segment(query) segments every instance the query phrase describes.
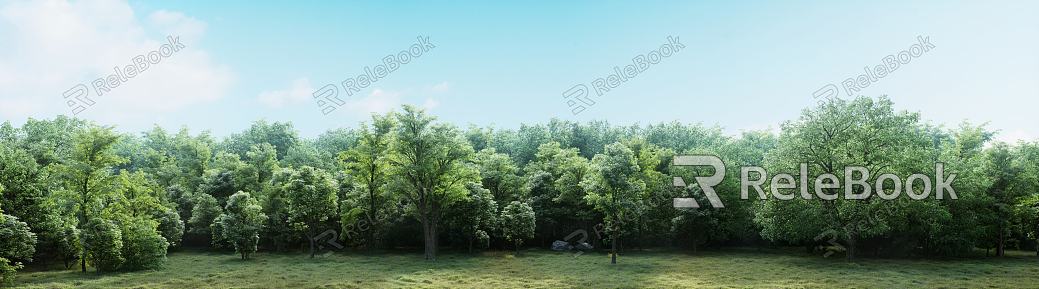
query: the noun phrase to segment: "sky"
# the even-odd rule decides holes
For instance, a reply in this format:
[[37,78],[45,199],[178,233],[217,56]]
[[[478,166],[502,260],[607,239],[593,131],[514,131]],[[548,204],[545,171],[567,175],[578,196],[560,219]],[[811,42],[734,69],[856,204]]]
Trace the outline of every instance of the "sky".
[[0,119],[19,126],[29,118],[50,119],[62,114],[116,126],[120,132],[140,132],[158,125],[173,131],[186,124],[195,133],[208,129],[217,137],[239,132],[258,120],[292,122],[302,137],[313,138],[329,129],[356,126],[373,112],[385,113],[408,102],[464,129],[469,123],[513,129],[558,118],[574,121],[605,120],[617,126],[677,121],[723,126],[725,134],[736,135],[741,130],[775,128],[823,99],[816,92],[832,92],[838,98],[889,96],[897,110],[920,111],[924,120],[953,127],[966,120],[1000,132],[995,139],[1010,142],[1039,138],[1039,13],[1039,1],[519,1],[511,3],[503,1],[121,1],[117,0],[41,1],[0,0]]

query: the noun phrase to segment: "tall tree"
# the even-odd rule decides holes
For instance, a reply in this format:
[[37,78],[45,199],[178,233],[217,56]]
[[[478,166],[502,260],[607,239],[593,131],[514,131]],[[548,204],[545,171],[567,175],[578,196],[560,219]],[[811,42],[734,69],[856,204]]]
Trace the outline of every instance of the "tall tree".
[[339,153],[337,160],[344,163],[350,173],[358,183],[361,196],[350,209],[344,208],[342,224],[345,232],[345,227],[366,215],[370,227],[367,231],[366,245],[368,254],[372,254],[375,243],[375,233],[380,226],[376,222],[380,209],[388,203],[388,197],[383,192],[382,187],[388,180],[388,164],[385,158],[391,140],[390,135],[395,125],[391,114],[384,115],[373,114],[371,127],[361,121],[358,131],[360,139],[358,145],[347,151]]
[[512,201],[509,205],[504,208],[502,212],[501,219],[505,234],[506,239],[514,241],[518,255],[519,250],[524,238],[533,238],[535,230],[535,221],[536,217],[534,211],[528,204],[517,201]]
[[399,124],[394,130],[394,140],[390,147],[391,153],[387,159],[391,165],[394,177],[398,180],[397,191],[410,201],[414,208],[414,213],[422,223],[425,251],[424,260],[435,260],[438,246],[438,222],[444,208],[451,202],[463,197],[466,193],[464,186],[465,182],[479,180],[476,171],[465,163],[473,153],[472,149],[460,136],[460,132],[454,125],[440,122],[434,123],[436,117],[426,115],[425,110],[406,103],[401,113],[393,113]]
[[[108,167],[126,162],[126,160],[112,153],[111,149],[121,136],[114,132],[114,127],[102,127],[92,123],[83,130],[75,134],[71,160],[65,164],[57,165],[54,169],[60,177],[65,189],[77,195],[74,200],[75,212],[79,220],[79,229],[83,230],[85,225],[90,223],[92,216],[98,213],[92,204],[104,194],[104,190],[111,184],[114,179]],[[82,271],[86,272],[86,257],[81,261]]]
[[223,238],[229,241],[235,248],[236,252],[240,254],[242,259],[249,259],[251,254],[257,250],[257,244],[259,240],[259,233],[263,224],[267,218],[259,204],[249,193],[239,191],[230,197],[225,208],[225,214],[222,214],[214,220],[222,227]]
[[335,179],[322,170],[306,166],[295,171],[290,178],[285,188],[288,193],[288,210],[292,217],[299,225],[310,241],[310,257],[314,258],[316,230],[320,223],[334,216],[337,212],[338,194],[338,185]]
[[604,213],[607,217],[605,221],[611,233],[611,263],[616,265],[616,256],[622,220],[621,216],[627,212],[638,207],[645,185],[638,177],[640,169],[633,152],[622,143],[617,142],[606,146],[605,154],[597,154],[592,161],[592,173],[580,183],[587,191],[585,199],[598,210]]
[[[927,165],[933,153],[929,150],[932,146],[931,141],[924,136],[919,125],[920,113],[894,112],[893,103],[884,95],[875,101],[868,97],[861,96],[851,101],[837,99],[810,109],[805,109],[797,121],[787,121],[782,124],[782,133],[775,148],[766,155],[767,168],[773,175],[789,171],[789,176],[808,179],[825,174],[858,178],[859,174],[846,176],[846,167],[863,166],[868,172],[867,184],[875,184],[878,177],[885,173],[892,173],[898,176],[908,176],[915,173],[934,171],[934,163]],[[793,189],[772,189],[773,194],[779,193],[795,200],[779,200],[777,195],[765,202],[772,203],[764,208],[778,208],[763,214],[776,218],[810,221],[825,220],[818,232],[836,231],[846,244],[846,262],[853,262],[857,238],[883,234],[890,228],[884,225],[861,229],[854,229],[861,221],[865,221],[869,211],[886,200],[881,200],[877,194],[866,194],[864,186],[851,186],[851,190],[844,190],[851,185],[842,183],[840,187],[820,188],[828,197],[814,196],[808,192],[816,192],[815,186],[809,181],[807,186],[801,189],[801,195]],[[779,234],[772,236],[793,236],[797,238],[812,238],[811,233],[801,232],[802,234]],[[810,223],[797,223],[790,227],[799,230],[816,225]],[[806,163],[806,175],[800,175],[800,163]],[[805,206],[800,209],[778,209],[786,206]],[[847,198],[849,191],[864,196]],[[766,222],[762,225],[779,224],[783,222]],[[900,194],[898,198],[908,198],[908,194]],[[915,191],[920,192],[924,189],[917,187]],[[834,184],[831,178],[827,185]]]

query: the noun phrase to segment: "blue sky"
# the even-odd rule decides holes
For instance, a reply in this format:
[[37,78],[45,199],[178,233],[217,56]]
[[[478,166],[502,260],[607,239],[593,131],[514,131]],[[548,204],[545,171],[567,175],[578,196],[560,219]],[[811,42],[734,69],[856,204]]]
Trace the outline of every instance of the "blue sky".
[[[906,51],[923,36],[934,46],[856,93],[869,96],[889,95],[899,109],[922,112],[924,118],[954,126],[964,119],[1003,131],[996,139],[1011,141],[1039,137],[1039,119],[1034,114],[1039,98],[1039,1],[665,1],[657,2],[555,1],[508,3],[501,1],[402,2],[188,1],[0,1],[0,119],[19,125],[29,117],[40,119],[73,114],[63,94],[81,84],[95,103],[75,116],[118,126],[120,131],[143,131],[157,124],[173,131],[186,124],[195,132],[210,128],[217,137],[241,131],[257,119],[293,122],[302,136],[312,138],[330,128],[354,127],[372,112],[385,112],[405,102],[423,106],[440,119],[464,127],[469,123],[509,128],[546,121],[553,117],[583,122],[596,119],[618,124],[670,122],[721,124],[730,135],[742,129],[762,129],[797,117],[802,109],[816,104],[813,93],[831,83],[839,88],[839,97],[848,98],[841,83],[883,63],[884,57]],[[592,82],[669,43],[669,35],[686,46],[600,96],[588,91],[593,104],[575,116],[562,93],[581,83],[592,90]],[[420,35],[436,46],[349,97],[340,83],[417,44]],[[91,83],[133,63],[133,57],[162,49],[170,35],[185,46],[98,97]],[[328,84],[337,85],[344,104],[325,116],[311,94]]]

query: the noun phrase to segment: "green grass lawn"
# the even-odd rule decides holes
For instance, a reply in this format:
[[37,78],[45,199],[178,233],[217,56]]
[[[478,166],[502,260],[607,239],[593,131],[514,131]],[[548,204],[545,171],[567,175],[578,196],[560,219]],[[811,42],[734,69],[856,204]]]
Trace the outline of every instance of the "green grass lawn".
[[1005,257],[985,257],[983,251],[961,258],[915,259],[884,259],[860,257],[855,264],[846,264],[841,253],[827,258],[803,253],[802,248],[764,249],[760,253],[751,248],[728,248],[723,250],[696,253],[666,250],[629,251],[618,256],[618,264],[611,265],[606,252],[592,252],[575,258],[569,253],[530,248],[519,254],[490,251],[475,257],[443,250],[436,261],[423,261],[421,253],[383,253],[367,256],[359,252],[343,251],[310,259],[303,253],[280,254],[256,253],[252,260],[241,260],[230,252],[201,251],[189,249],[169,253],[165,269],[130,273],[117,272],[98,276],[92,271],[64,270],[62,265],[52,265],[50,270],[32,267],[19,272],[15,286],[37,288],[106,287],[157,288],[511,288],[700,288],[788,287],[793,288],[920,288],[1039,288],[1039,261],[1034,252],[1009,251]]

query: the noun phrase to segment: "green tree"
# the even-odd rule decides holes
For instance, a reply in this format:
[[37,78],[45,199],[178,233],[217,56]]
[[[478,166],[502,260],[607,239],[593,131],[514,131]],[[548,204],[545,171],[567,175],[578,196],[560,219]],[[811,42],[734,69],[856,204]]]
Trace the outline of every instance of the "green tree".
[[0,181],[6,188],[0,198],[0,207],[5,208],[7,213],[31,224],[40,224],[45,221],[47,212],[44,207],[44,195],[47,178],[46,171],[40,168],[35,159],[27,152],[21,149],[9,147],[8,145],[0,143]]
[[275,172],[271,180],[259,197],[262,207],[262,211],[268,218],[262,228],[262,235],[264,239],[270,242],[270,248],[274,251],[283,251],[287,249],[290,244],[298,243],[300,236],[299,228],[291,224],[291,215],[289,212],[289,200],[288,193],[285,187],[289,182],[290,178],[296,171],[286,168]]
[[481,184],[470,182],[465,186],[468,191],[468,197],[455,202],[449,209],[448,215],[452,216],[452,222],[455,228],[459,229],[464,240],[466,241],[469,248],[469,253],[472,254],[474,246],[478,248],[486,248],[489,244],[489,237],[486,231],[495,227],[498,222],[497,214],[498,207],[489,190],[483,188]]
[[205,179],[203,183],[199,185],[196,194],[206,194],[216,198],[220,206],[225,205],[228,198],[239,190],[239,187],[236,182],[235,177],[233,172],[225,169],[221,169],[208,175]]
[[439,239],[438,222],[446,206],[465,195],[464,184],[469,181],[477,180],[476,171],[465,163],[473,153],[472,148],[461,138],[458,129],[451,124],[439,122],[435,123],[436,117],[426,115],[425,111],[409,104],[404,104],[402,113],[393,113],[399,124],[395,129],[394,140],[390,147],[391,153],[387,159],[391,165],[392,174],[396,179],[396,191],[413,204],[414,214],[423,224],[424,260],[435,260]]
[[[374,223],[378,218],[379,210],[387,205],[390,196],[385,195],[382,188],[388,181],[388,164],[385,158],[391,139],[390,135],[395,125],[391,114],[383,115],[372,113],[372,127],[369,127],[364,121],[359,124],[360,128],[356,130],[359,136],[359,143],[350,150],[339,153],[337,160],[345,165],[349,172],[360,186],[356,192],[360,194],[350,209],[344,207],[342,218],[343,230],[347,231],[348,224],[354,224],[357,220],[362,219],[361,214],[366,215],[369,222],[366,241],[367,253],[371,254],[376,241],[375,236],[380,224]],[[344,234],[342,238],[348,237]]]
[[[782,133],[774,149],[766,155],[767,168],[773,175],[788,171],[793,178],[811,178],[825,174],[844,177],[847,167],[862,166],[869,172],[866,183],[875,184],[878,177],[886,172],[900,176],[934,171],[934,162],[928,170],[932,154],[932,142],[925,137],[919,124],[920,113],[894,112],[893,103],[884,95],[876,101],[868,97],[861,96],[851,101],[836,99],[810,110],[805,108],[797,121],[787,121],[782,124]],[[777,196],[766,201],[765,210],[758,216],[774,220],[761,222],[766,231],[787,228],[800,231],[773,232],[768,237],[774,240],[784,238],[792,243],[814,237],[803,228],[813,228],[821,220],[823,225],[818,232],[836,232],[845,243],[847,263],[853,262],[857,238],[880,235],[891,229],[885,221],[873,226],[862,227],[857,224],[868,221],[869,212],[888,201],[864,192],[865,187],[852,185],[851,192],[865,197],[846,198],[849,194],[840,194],[849,184],[836,188],[818,188],[833,199],[827,199],[809,194],[817,190],[809,181],[799,197],[794,189],[772,190],[786,196],[783,201]],[[800,174],[800,163],[805,163],[807,175]],[[775,227],[784,224],[784,219],[791,226]],[[908,198],[908,194],[901,194],[898,198]],[[917,192],[923,191],[923,187],[916,187]],[[794,205],[799,208],[783,208]]]
[[98,218],[92,218],[89,222],[83,226],[82,233],[82,245],[84,248],[84,253],[83,260],[89,260],[92,265],[96,268],[99,275],[105,271],[111,271],[118,270],[125,260],[122,255],[123,244],[122,232],[117,224],[109,220]]
[[288,210],[293,219],[302,229],[310,241],[310,257],[314,258],[316,230],[320,223],[337,214],[338,190],[338,184],[332,177],[322,170],[306,166],[294,172],[290,178],[285,188],[288,193]]
[[259,233],[267,217],[262,211],[262,209],[256,199],[252,198],[249,193],[241,191],[231,196],[225,209],[226,213],[219,216],[215,221],[223,228],[222,232],[223,238],[229,241],[235,248],[237,253],[241,254],[242,259],[249,259],[251,254],[257,250],[257,244],[259,240]]
[[528,204],[517,201],[512,201],[502,212],[501,218],[506,238],[515,242],[517,255],[524,238],[534,238],[535,222],[536,217],[534,211]]
[[[17,217],[0,213],[0,257],[10,260],[20,260],[31,261],[36,249],[37,239],[36,234],[32,233],[29,226],[24,222],[19,221]],[[16,267],[20,264],[16,262]]]
[[146,216],[140,216],[123,220],[120,234],[122,246],[120,255],[124,260],[119,268],[131,271],[151,269],[162,269],[166,259],[167,250],[170,244],[165,237],[157,230],[159,223]]
[[[76,215],[79,220],[80,230],[83,230],[83,225],[89,224],[93,216],[99,213],[96,202],[109,192],[105,191],[116,178],[110,174],[109,166],[123,164],[126,160],[114,154],[110,151],[114,144],[119,140],[120,136],[114,132],[114,127],[101,127],[92,123],[83,130],[76,133],[73,138],[74,149],[71,154],[71,159],[66,163],[54,166],[53,169],[66,190],[76,195],[63,201],[71,201],[74,206],[72,213]],[[83,272],[87,271],[84,258],[81,263]]]
[[191,233],[200,234],[208,236],[213,240],[218,240],[220,236],[217,236],[212,230],[212,225],[217,217],[223,213],[223,211],[218,202],[213,196],[203,193],[196,194],[197,198],[195,202],[195,206],[192,210],[192,215],[188,223],[191,225],[189,231]]
[[597,154],[592,160],[592,173],[580,183],[587,192],[585,199],[598,210],[606,215],[606,222],[611,234],[612,256],[611,263],[616,264],[617,243],[619,242],[619,233],[621,229],[622,215],[638,207],[645,184],[637,178],[640,169],[633,152],[620,142],[617,142],[606,146],[605,154]]

